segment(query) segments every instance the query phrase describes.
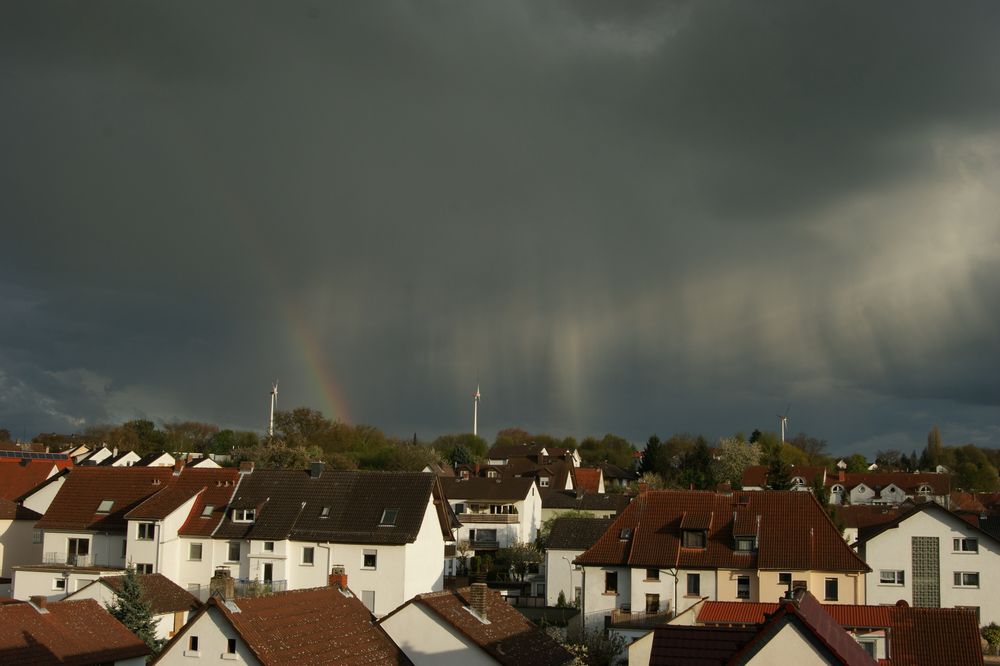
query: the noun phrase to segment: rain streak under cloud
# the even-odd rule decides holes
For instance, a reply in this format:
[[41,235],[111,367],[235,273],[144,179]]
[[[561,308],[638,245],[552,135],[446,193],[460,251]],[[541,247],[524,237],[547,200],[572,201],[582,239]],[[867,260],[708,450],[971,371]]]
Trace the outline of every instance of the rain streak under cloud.
[[469,430],[475,381],[482,382],[481,429],[487,434],[506,426],[580,436],[616,432],[634,440],[688,430],[715,437],[738,430],[778,429],[777,413],[792,403],[789,428],[828,439],[832,453],[920,448],[931,425],[940,424],[946,442],[1000,446],[1000,134],[1000,4],[871,3],[602,2],[168,3],[16,2],[0,7],[0,78],[5,92],[0,124],[0,207],[4,252],[0,288],[7,323],[0,332],[0,425],[21,436],[131,418],[192,419],[260,430],[272,379],[280,378],[282,406],[305,405],[403,437]]

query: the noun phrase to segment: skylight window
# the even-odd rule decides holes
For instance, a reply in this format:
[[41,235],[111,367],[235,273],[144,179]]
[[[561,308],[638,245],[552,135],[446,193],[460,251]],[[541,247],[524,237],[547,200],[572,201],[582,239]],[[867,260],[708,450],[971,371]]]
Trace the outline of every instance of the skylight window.
[[632,528],[622,528],[620,532],[620,539],[627,540],[631,538],[632,534]]
[[328,518],[330,514],[330,508],[329,506],[325,506],[321,508],[320,518]]
[[200,516],[205,518],[210,517],[214,510],[214,505],[207,504],[203,508]]
[[97,513],[109,513],[114,505],[114,500],[106,499],[101,501],[97,509]]
[[398,508],[386,508],[383,512],[380,522],[380,526],[395,526],[399,510]]

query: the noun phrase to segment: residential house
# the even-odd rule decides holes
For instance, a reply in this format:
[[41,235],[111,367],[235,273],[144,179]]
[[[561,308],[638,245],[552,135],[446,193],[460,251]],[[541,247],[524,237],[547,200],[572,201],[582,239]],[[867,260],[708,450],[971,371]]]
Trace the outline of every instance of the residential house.
[[212,596],[202,610],[192,618],[164,648],[152,663],[161,666],[200,664],[217,664],[224,666],[235,662],[255,666],[334,664],[342,666],[407,665],[409,660],[374,621],[370,612],[349,589],[326,586],[277,593],[253,598],[227,598]]
[[506,465],[517,458],[524,458],[538,465],[546,465],[553,461],[560,460],[567,462],[576,467],[580,466],[581,460],[578,450],[530,443],[515,445],[500,445],[492,447],[487,453],[488,463],[496,465]]
[[542,503],[542,522],[571,511],[584,513],[597,518],[613,517],[621,512],[631,500],[631,496],[620,493],[606,493],[602,494],[579,491],[550,491],[541,493]]
[[579,490],[585,492],[601,494],[605,494],[605,484],[602,468],[592,468],[576,467],[572,469],[574,487]]
[[236,578],[265,584],[272,589],[297,589],[323,586],[333,568],[343,568],[364,604],[377,615],[383,615],[415,595],[443,588],[445,549],[454,543],[447,502],[435,500],[443,496],[436,476],[423,472],[325,471],[322,463],[313,463],[309,471],[291,470],[259,470],[244,474],[221,525],[213,532],[213,569],[226,566]]
[[555,519],[546,542],[545,555],[545,584],[546,606],[556,606],[561,593],[565,602],[570,605],[581,603],[583,586],[583,575],[582,568],[573,562],[576,558],[594,545],[610,526],[614,518],[586,518],[564,517]]
[[5,498],[0,498],[0,594],[7,597],[10,593],[10,584],[14,566],[28,564],[41,561],[42,551],[41,539],[36,538],[34,526],[41,515],[14,502]]
[[145,455],[133,464],[136,466],[147,467],[174,467],[177,461],[172,455],[164,451],[152,452]]
[[981,624],[1000,623],[1000,599],[995,592],[1000,586],[1000,542],[995,536],[935,503],[927,502],[901,513],[894,520],[859,531],[858,552],[874,571],[867,579],[866,592],[868,604],[892,604],[902,599],[916,608],[964,608],[976,610]]
[[616,519],[596,543],[575,561],[584,567],[583,617],[587,626],[617,625],[643,630],[692,605],[702,598],[754,601],[777,598],[792,589],[822,590],[825,601],[856,604],[864,602],[866,563],[846,544],[812,493],[777,491],[739,492],[729,495],[700,491],[663,491],[642,492]]
[[[977,621],[974,613],[959,609],[914,608],[902,601],[892,605],[837,605],[823,604],[823,609],[861,645],[867,653],[883,663],[929,666],[944,666],[982,663]],[[748,603],[705,601],[697,607],[696,619],[692,622],[687,613],[670,623],[687,620],[684,624],[747,628],[763,623],[768,615],[779,609],[779,603]]]
[[[177,585],[165,576],[157,573],[136,576],[142,595],[142,601],[149,606],[156,628],[156,638],[167,640],[175,635],[201,606],[200,602],[190,593]],[[66,601],[85,599],[94,599],[105,608],[114,603],[124,584],[125,576],[115,575],[100,578],[66,597]]]
[[[827,480],[827,468],[816,466],[792,466],[788,468],[790,488],[781,488],[777,490],[784,490],[809,491],[815,485],[824,485]],[[756,465],[745,468],[741,483],[743,490],[761,490],[772,489],[769,477],[769,467],[765,465]]]
[[627,470],[608,462],[604,462],[599,464],[603,474],[606,488],[624,492],[628,489],[631,483],[638,480],[638,475],[632,470]]
[[841,627],[810,593],[804,592],[790,599],[785,599],[757,624],[746,626],[701,626],[669,625],[657,627],[647,635],[629,646],[629,663],[662,666],[686,666],[692,663],[733,664],[766,666],[777,664],[874,666],[877,662]]
[[83,466],[93,466],[97,465],[118,467],[131,466],[140,461],[141,457],[133,451],[127,451],[119,452],[117,448],[111,449],[101,446],[78,460],[77,464]]
[[444,495],[462,526],[457,533],[458,542],[467,542],[477,554],[490,553],[518,542],[529,543],[534,541],[541,524],[541,496],[533,478],[499,477],[494,479],[477,477],[467,479],[457,478],[441,478]]
[[918,501],[933,501],[948,507],[951,488],[951,475],[946,473],[930,472],[878,472],[850,473],[841,470],[837,475],[827,477],[826,485],[830,491],[830,504],[837,505],[881,504],[898,505],[907,500]]
[[488,589],[485,583],[476,583],[469,587],[416,596],[379,621],[379,625],[416,666],[472,666],[476,665],[547,666],[568,663],[573,657],[549,636],[507,603],[497,591]]
[[30,664],[38,666],[76,664],[95,664],[119,666],[143,666],[150,651],[146,644],[112,616],[96,601],[89,599],[74,601],[48,602],[42,597],[27,603],[0,605],[0,664]]

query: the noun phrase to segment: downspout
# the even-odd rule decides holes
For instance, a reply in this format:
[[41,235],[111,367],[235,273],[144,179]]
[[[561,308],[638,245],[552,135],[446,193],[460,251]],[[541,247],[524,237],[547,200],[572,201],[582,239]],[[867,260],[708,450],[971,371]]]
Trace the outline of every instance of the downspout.
[[318,542],[315,544],[319,548],[324,548],[327,552],[327,561],[325,577],[326,581],[324,586],[330,585],[330,577],[332,562],[332,549],[328,541],[326,546]]

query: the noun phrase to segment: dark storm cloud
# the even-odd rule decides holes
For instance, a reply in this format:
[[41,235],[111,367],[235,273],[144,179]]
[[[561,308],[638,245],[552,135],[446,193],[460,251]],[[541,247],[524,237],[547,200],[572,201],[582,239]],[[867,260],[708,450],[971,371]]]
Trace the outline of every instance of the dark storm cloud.
[[61,428],[140,414],[258,427],[268,381],[279,375],[284,404],[309,404],[398,433],[455,431],[468,427],[468,398],[478,375],[483,383],[486,428],[513,424],[575,434],[616,430],[635,438],[685,429],[721,433],[774,425],[772,415],[793,401],[793,427],[825,436],[839,447],[910,443],[938,421],[957,437],[987,439],[1000,421],[999,344],[1000,230],[994,184],[1000,176],[1000,41],[994,38],[1000,10],[994,3],[878,5],[863,3],[431,3],[344,4],[10,3],[0,9],[0,74],[6,94],[0,136],[5,258],[2,293],[12,325],[0,334],[2,421]]

